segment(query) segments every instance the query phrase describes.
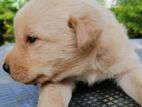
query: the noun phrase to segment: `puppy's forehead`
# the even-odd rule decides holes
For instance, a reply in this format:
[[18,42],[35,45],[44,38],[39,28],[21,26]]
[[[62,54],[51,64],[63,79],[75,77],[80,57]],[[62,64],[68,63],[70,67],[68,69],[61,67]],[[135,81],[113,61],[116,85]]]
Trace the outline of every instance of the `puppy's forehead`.
[[17,14],[15,18],[15,23],[22,20],[24,23],[28,21],[28,23],[31,22],[35,23],[35,22],[43,20],[47,18],[50,18],[50,21],[53,17],[62,18],[66,18],[66,15],[71,15],[68,13],[73,13],[73,12],[78,10],[78,11],[82,9],[85,3],[86,4],[90,5],[90,3],[93,3],[89,1],[95,1],[93,0],[30,0]]
[[[22,33],[22,34],[26,32],[33,32],[35,31],[30,31],[31,29],[36,31],[40,29],[45,29],[49,31],[54,31],[50,29],[56,29],[57,32],[57,29],[62,29],[63,27],[67,27],[67,22],[72,13],[76,12],[74,11],[79,11],[80,14],[82,10],[83,11],[84,4],[87,3],[86,0],[30,0],[17,14],[15,18],[14,23],[15,33]],[[17,35],[22,35],[20,34],[14,34]],[[89,0],[87,1],[91,1],[93,0]]]
[[[62,26],[64,23],[65,25],[67,18],[68,20],[69,14],[70,9],[67,9],[67,6],[65,4],[63,5],[60,0],[59,1],[57,0],[32,0],[26,4],[17,14],[14,20],[14,25],[16,33],[17,33],[17,31],[21,33],[27,31],[31,29],[35,29],[33,27],[37,28],[37,29],[42,27],[43,28],[47,27],[47,25],[49,29],[50,27],[56,29],[57,26],[58,28],[61,24],[62,22]],[[69,5],[68,2],[67,4]],[[64,1],[63,3],[65,3]],[[18,33],[17,35],[19,35]]]
[[[19,10],[14,19],[14,25],[16,28],[16,30],[21,28],[21,26],[23,30],[23,28],[27,28],[29,29],[28,27],[32,26],[33,24],[42,23],[42,21],[43,21],[47,18],[44,18],[48,16],[45,14],[47,14],[46,10],[47,6],[44,5],[47,4],[42,2],[46,0],[41,1],[43,0],[32,0],[26,4],[22,9]],[[50,17],[49,14],[48,17]]]

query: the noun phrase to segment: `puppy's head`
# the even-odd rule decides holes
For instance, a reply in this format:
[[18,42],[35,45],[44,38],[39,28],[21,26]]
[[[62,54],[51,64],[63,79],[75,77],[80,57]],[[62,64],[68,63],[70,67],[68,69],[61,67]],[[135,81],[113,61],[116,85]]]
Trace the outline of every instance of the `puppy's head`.
[[96,22],[100,20],[99,15],[93,8],[84,2],[81,2],[81,0],[59,0],[61,1],[53,0],[31,0],[18,12],[15,18],[14,23],[15,34],[16,42],[14,47],[12,51],[8,53],[7,58],[6,56],[5,62],[9,67],[10,75],[16,80],[24,83],[39,82],[48,81],[52,81],[54,77],[59,76],[57,75],[62,74],[61,79],[71,76],[75,76],[81,74],[84,68],[88,66],[86,57],[93,51],[96,45],[96,42],[100,35],[101,31],[98,26]]

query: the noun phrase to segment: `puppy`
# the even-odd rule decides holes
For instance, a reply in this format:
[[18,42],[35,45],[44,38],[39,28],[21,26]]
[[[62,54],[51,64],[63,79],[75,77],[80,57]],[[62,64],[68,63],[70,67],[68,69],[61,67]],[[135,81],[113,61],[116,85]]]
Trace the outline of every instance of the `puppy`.
[[[142,66],[140,60],[131,45],[127,36],[127,32],[125,28],[119,23],[111,12],[98,4],[93,0],[30,0],[17,14],[14,20],[14,25],[16,41],[13,49],[7,56],[5,60],[4,69],[11,75],[13,79],[26,84],[33,83],[39,83],[41,84],[47,81],[58,83],[63,80],[70,78],[71,82],[67,82],[69,86],[65,89],[72,91],[72,85],[76,81],[83,81],[87,82],[91,85],[97,81],[103,80],[109,78],[115,79],[119,86],[131,97],[140,104],[142,105]],[[69,95],[67,100],[70,100],[71,95]],[[47,101],[41,98],[43,102]],[[70,102],[64,100],[62,102]],[[59,85],[62,87],[62,84]]]

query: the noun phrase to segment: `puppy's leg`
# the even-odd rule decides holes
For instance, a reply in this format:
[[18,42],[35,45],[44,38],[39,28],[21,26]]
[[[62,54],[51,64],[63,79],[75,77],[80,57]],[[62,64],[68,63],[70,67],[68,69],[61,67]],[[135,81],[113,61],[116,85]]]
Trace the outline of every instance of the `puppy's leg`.
[[120,87],[132,98],[141,105],[142,105],[142,65],[141,65],[138,67],[134,68],[130,70],[129,71],[129,72],[119,75],[117,79],[119,80],[117,81]]
[[47,84],[41,87],[40,95],[39,98],[38,107],[68,107],[68,105],[70,101],[72,94],[73,84],[68,83],[58,84],[54,84],[50,83],[52,84]]

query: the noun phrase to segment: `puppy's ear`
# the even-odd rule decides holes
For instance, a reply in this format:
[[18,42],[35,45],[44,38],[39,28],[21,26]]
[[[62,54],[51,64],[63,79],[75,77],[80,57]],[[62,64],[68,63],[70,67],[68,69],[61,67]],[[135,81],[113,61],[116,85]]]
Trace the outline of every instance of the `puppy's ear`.
[[68,26],[72,29],[73,29],[74,32],[76,36],[77,40],[77,48],[81,50],[82,51],[87,51],[85,50],[89,51],[89,50],[91,51],[95,46],[99,37],[101,34],[101,29],[97,26],[96,22],[97,23],[95,19],[93,18],[96,18],[91,16],[81,17],[73,17],[73,16],[69,19],[68,24]]

